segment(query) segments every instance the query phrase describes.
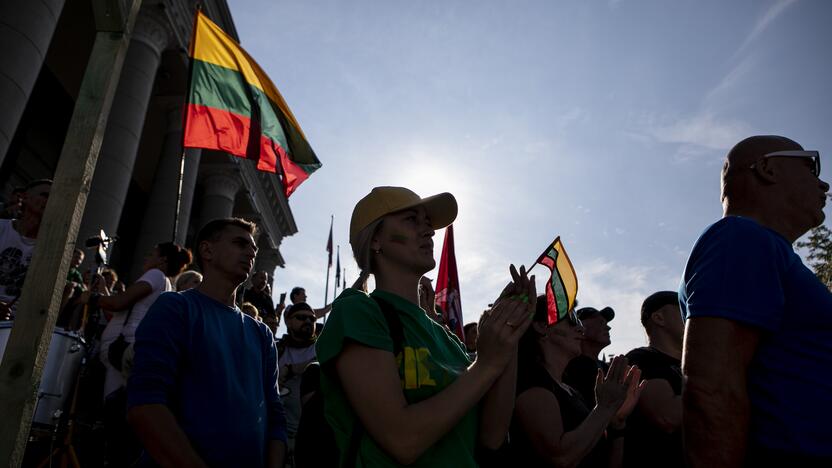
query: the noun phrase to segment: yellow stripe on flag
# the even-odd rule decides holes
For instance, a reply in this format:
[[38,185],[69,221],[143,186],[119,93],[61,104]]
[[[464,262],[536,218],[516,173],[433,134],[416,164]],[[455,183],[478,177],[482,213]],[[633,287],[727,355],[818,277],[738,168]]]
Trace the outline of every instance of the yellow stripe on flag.
[[198,10],[193,44],[191,44],[191,54],[192,58],[239,72],[249,84],[263,91],[270,100],[283,112],[290,124],[294,126],[304,139],[306,138],[298,123],[276,87],[252,57],[242,49],[236,41],[229,36],[217,25],[205,16],[202,12]]
[[578,287],[576,274],[573,266],[559,238],[553,244],[554,249],[558,252],[556,264],[556,268],[560,275],[568,300],[568,310],[571,310],[575,303]]

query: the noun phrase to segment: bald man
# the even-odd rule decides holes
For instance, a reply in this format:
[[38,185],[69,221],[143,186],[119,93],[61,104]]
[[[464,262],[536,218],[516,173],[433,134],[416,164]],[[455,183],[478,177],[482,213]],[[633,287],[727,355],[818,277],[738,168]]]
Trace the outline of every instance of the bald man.
[[688,466],[696,467],[778,466],[832,466],[832,300],[832,294],[802,262],[791,244],[825,219],[823,210],[829,185],[820,179],[820,158],[817,151],[806,151],[796,142],[780,136],[754,136],[741,141],[728,153],[722,172],[722,201],[725,217],[708,227],[696,242],[688,260],[680,288],[680,302],[686,322],[683,357],[683,428]]

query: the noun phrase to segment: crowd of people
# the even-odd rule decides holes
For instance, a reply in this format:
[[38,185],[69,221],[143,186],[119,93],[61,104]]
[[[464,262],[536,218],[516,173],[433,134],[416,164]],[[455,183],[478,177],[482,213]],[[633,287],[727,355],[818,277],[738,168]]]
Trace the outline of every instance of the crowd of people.
[[[300,286],[275,302],[267,272],[252,271],[257,250],[254,224],[238,218],[211,220],[198,232],[192,251],[166,241],[148,252],[140,279],[124,289],[110,268],[89,276],[78,270],[85,254],[78,249],[73,257],[58,324],[98,338],[97,355],[104,371],[100,394],[106,433],[106,466],[247,467],[445,467],[740,467],[787,463],[796,467],[832,466],[832,437],[826,422],[832,419],[832,382],[824,370],[832,368],[832,294],[803,263],[791,245],[808,230],[822,223],[828,184],[820,179],[820,155],[783,136],[754,136],[732,147],[723,165],[721,195],[725,216],[704,229],[683,269],[679,291],[658,291],[645,298],[639,314],[648,345],[608,360],[602,358],[616,313],[609,305],[575,307],[550,324],[547,302],[524,266],[509,266],[504,289],[477,321],[464,325],[464,341],[446,327],[434,307],[430,282],[424,275],[436,267],[432,237],[457,218],[457,202],[449,192],[423,198],[403,187],[376,187],[355,205],[348,234],[361,277],[326,307],[314,310]],[[0,311],[11,321],[52,183],[41,179],[19,192],[19,202],[5,210],[14,218],[0,221]],[[274,332],[282,319],[287,332],[277,339]],[[367,281],[372,274],[376,288],[368,292]]]

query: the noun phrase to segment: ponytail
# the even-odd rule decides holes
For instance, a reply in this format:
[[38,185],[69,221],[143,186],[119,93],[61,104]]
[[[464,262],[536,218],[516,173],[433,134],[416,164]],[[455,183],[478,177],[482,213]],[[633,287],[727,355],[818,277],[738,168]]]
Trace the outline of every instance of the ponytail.
[[174,277],[183,271],[185,267],[191,263],[193,258],[190,250],[172,242],[166,242],[158,245],[159,255],[166,259],[165,271],[164,272],[167,277]]

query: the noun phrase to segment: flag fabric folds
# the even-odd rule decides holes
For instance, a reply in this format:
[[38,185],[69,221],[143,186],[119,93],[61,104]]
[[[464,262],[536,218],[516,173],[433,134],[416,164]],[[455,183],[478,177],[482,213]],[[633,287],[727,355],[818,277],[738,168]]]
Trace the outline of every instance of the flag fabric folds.
[[455,256],[453,225],[449,225],[446,229],[436,286],[435,304],[441,308],[443,318],[449,329],[464,341],[463,318],[461,308],[460,289]]
[[190,45],[191,71],[185,114],[183,147],[217,150],[255,161],[258,170],[277,173],[282,177],[284,193],[287,197],[321,165],[284,99],[266,74],[239,44],[198,10],[195,17],[193,37]]
[[552,274],[545,286],[548,310],[548,324],[551,325],[566,316],[567,312],[574,306],[578,288],[576,273],[559,236],[535,262],[548,268]]
[[340,284],[341,277],[340,256],[340,246],[337,246],[336,262],[336,266],[335,281],[336,289]]
[[326,248],[326,250],[328,253],[328,267],[332,267],[333,239],[333,224],[331,220],[331,223],[328,240]]

